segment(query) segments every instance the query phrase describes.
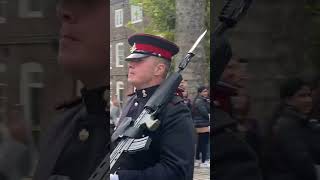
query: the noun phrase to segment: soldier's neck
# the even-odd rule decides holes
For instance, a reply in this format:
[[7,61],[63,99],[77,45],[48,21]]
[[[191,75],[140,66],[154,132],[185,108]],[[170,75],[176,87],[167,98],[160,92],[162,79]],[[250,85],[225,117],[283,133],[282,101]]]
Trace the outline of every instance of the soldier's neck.
[[164,79],[159,80],[161,79],[157,80],[154,80],[144,84],[134,84],[134,87],[138,90],[140,90],[155,86],[160,85],[163,80]]

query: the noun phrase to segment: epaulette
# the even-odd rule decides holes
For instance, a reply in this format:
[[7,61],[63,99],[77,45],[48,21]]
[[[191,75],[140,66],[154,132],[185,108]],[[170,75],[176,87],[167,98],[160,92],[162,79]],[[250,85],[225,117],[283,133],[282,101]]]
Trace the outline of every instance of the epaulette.
[[57,105],[56,107],[55,105],[55,110],[59,110],[72,108],[73,107],[81,103],[82,102],[82,98],[81,97],[77,97],[71,100],[67,101],[66,101]]

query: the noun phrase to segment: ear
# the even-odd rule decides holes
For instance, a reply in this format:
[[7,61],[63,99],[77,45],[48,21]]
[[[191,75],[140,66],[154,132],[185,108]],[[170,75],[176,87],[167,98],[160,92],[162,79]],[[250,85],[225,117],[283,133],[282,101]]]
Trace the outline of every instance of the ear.
[[158,63],[155,67],[154,71],[154,75],[157,76],[163,75],[165,71],[165,65],[162,63]]

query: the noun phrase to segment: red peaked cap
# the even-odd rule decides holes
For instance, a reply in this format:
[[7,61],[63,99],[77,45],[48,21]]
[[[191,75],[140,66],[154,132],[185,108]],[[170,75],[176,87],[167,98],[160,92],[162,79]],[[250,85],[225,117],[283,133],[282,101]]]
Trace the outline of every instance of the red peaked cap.
[[136,60],[137,61],[145,57],[152,56],[154,56],[166,59],[170,61],[171,61],[172,56],[173,56],[179,52],[179,47],[175,44],[161,37],[148,34],[144,34],[140,33],[141,34],[135,34],[129,37],[128,40],[129,44],[133,47],[131,49],[131,53],[126,59],[126,61]]

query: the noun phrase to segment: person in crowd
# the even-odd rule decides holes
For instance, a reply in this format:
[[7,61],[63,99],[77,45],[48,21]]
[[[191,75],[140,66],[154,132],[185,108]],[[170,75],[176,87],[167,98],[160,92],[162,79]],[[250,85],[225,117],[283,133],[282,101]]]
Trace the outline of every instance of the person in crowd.
[[270,139],[269,154],[266,159],[269,159],[266,174],[266,179],[271,180],[317,180],[316,164],[319,164],[320,147],[318,142],[320,137],[310,126],[309,117],[312,107],[311,86],[300,78],[290,78],[283,83],[280,89],[281,106],[277,110],[273,118],[275,118],[270,130]]
[[183,100],[183,101],[187,106],[190,110],[191,112],[191,108],[192,104],[190,97],[189,99],[189,94],[188,92],[186,80],[182,80],[181,84],[184,84],[178,87],[182,88],[180,89],[182,90],[181,93]]
[[31,131],[28,127],[26,123],[21,117],[20,105],[13,105],[8,112],[7,120],[1,120],[0,127],[0,180],[11,180],[22,179],[22,178],[30,175],[32,168],[33,163],[32,158],[32,153],[33,151],[31,139]]
[[251,104],[250,102],[250,98],[248,95],[242,94],[243,95],[239,95],[232,97],[233,113],[234,118],[237,122],[237,128],[239,132],[244,139],[253,149],[257,154],[259,158],[260,156],[261,158],[261,151],[262,141],[261,143],[262,138],[258,131],[258,124],[257,120],[249,116],[250,108]]
[[[220,74],[218,73],[222,72],[222,79],[212,88],[211,93],[212,103],[210,103],[211,107],[211,122],[210,120],[211,128],[211,153],[214,161],[214,168],[210,175],[215,179],[224,180],[246,179],[244,180],[261,180],[262,176],[256,153],[252,149],[239,134],[237,127],[237,122],[232,115],[232,110],[231,97],[237,95],[237,89],[236,85],[237,79],[240,79],[238,68],[232,68],[232,59],[225,65],[225,64],[232,56],[232,52],[231,47],[228,41],[224,36],[219,41],[218,47],[216,53],[211,56],[217,58],[211,60],[221,62],[221,67],[219,66],[216,73],[211,73],[219,77],[212,77],[219,80]],[[226,70],[224,66],[227,66]]]
[[[202,86],[198,88],[198,92],[197,96],[194,100],[194,102],[192,106],[192,115],[198,137],[196,149],[196,157],[195,166],[206,167],[210,167],[210,163],[207,161],[209,160],[208,155],[208,149],[210,130],[210,123],[209,116],[210,112],[209,95],[208,93],[209,91],[208,87],[204,86]],[[201,155],[201,161],[200,158],[200,153]]]
[[120,115],[120,111],[121,109],[119,101],[115,95],[114,97],[113,95],[112,100],[110,104],[110,126],[111,128],[115,128],[116,125],[117,127],[118,120]]

